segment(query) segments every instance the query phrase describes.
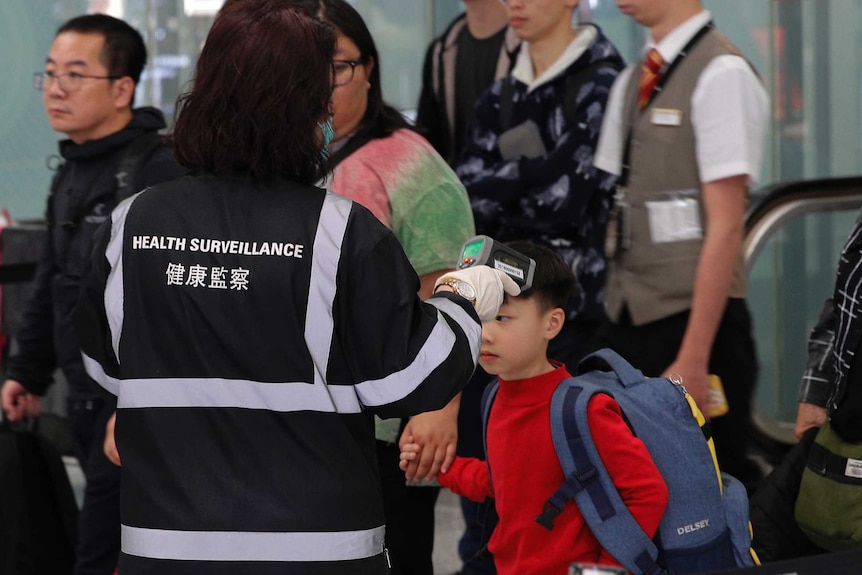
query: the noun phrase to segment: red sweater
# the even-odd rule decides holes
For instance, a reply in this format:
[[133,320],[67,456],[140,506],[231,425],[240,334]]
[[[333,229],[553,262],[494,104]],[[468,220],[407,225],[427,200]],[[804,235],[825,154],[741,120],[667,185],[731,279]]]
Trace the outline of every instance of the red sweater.
[[[449,472],[439,475],[440,483],[454,492],[475,501],[494,496],[500,521],[490,540],[489,549],[493,554],[499,575],[565,575],[570,564],[575,561],[619,565],[599,544],[589,529],[574,501],[570,501],[554,522],[554,530],[548,531],[533,519],[542,512],[545,503],[563,482],[563,473],[555,453],[551,436],[549,407],[552,395],[560,381],[570,376],[563,365],[551,372],[534,378],[514,381],[501,381],[489,418],[487,437],[487,455],[493,475],[492,487],[486,462],[473,458],[456,458]],[[622,418],[618,403],[601,393],[589,402],[587,415],[590,428],[599,453],[614,483],[632,514],[647,534],[654,535],[666,506],[668,496],[667,487],[642,442],[633,435]]]

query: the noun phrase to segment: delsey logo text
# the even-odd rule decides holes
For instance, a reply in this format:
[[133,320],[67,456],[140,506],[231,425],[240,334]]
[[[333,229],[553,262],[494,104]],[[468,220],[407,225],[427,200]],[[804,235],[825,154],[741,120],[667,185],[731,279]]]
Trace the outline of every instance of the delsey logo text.
[[677,529],[678,535],[683,535],[687,533],[692,533],[698,530],[705,528],[709,526],[709,521],[710,520],[706,519],[701,521],[681,527]]

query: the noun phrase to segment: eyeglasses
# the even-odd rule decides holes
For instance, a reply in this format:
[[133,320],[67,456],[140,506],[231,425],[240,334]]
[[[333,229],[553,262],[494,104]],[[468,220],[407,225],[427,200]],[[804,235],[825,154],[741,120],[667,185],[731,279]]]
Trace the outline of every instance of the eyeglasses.
[[66,92],[74,92],[80,89],[84,79],[100,79],[113,80],[121,78],[123,76],[99,76],[82,74],[75,72],[71,72],[67,74],[59,74],[48,71],[43,72],[38,72],[34,74],[34,88],[38,90],[43,91],[47,89],[52,81],[57,81],[60,89]]
[[333,60],[334,78],[334,86],[336,87],[343,86],[350,83],[354,76],[356,66],[365,64],[365,60]]

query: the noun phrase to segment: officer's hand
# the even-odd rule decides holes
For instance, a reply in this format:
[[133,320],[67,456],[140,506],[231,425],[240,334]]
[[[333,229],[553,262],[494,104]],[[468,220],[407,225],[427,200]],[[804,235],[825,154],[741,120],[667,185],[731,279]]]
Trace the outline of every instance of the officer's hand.
[[18,382],[10,379],[5,382],[0,393],[0,397],[2,397],[2,408],[10,421],[18,421],[25,418],[39,416],[41,409],[41,399],[36,395],[31,393]]
[[498,314],[499,308],[503,301],[505,294],[516,296],[520,294],[520,288],[515,281],[503,272],[484,265],[480,265],[444,274],[436,281],[435,288],[448,279],[455,279],[464,281],[472,286],[476,294],[475,298],[474,307],[481,321],[485,322],[494,319]]
[[433,479],[440,472],[446,472],[454,460],[457,443],[457,421],[460,402],[460,396],[456,396],[448,405],[441,410],[423,413],[414,416],[408,421],[399,441],[400,446],[410,443],[415,443],[423,446],[418,458],[401,467],[405,472],[407,479]]
[[109,460],[117,466],[121,466],[121,460],[116,446],[114,430],[116,418],[116,413],[114,413],[108,421],[106,425],[106,430],[103,448],[104,453]]

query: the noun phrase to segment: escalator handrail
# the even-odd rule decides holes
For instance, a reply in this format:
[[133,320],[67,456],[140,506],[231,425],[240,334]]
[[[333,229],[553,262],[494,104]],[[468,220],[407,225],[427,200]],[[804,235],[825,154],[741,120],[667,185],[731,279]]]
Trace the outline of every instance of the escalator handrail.
[[743,243],[743,256],[745,269],[749,272],[760,251],[774,234],[778,232],[787,220],[793,219],[802,213],[837,211],[862,206],[862,177],[848,177],[794,182],[774,185],[757,190],[751,194],[750,206],[746,216],[746,231]]
[[828,196],[834,198],[839,198],[862,193],[862,176],[851,176],[853,177],[831,178],[780,183],[760,188],[750,193],[749,204],[746,216],[746,230],[750,230],[759,220],[778,205],[794,200]]

